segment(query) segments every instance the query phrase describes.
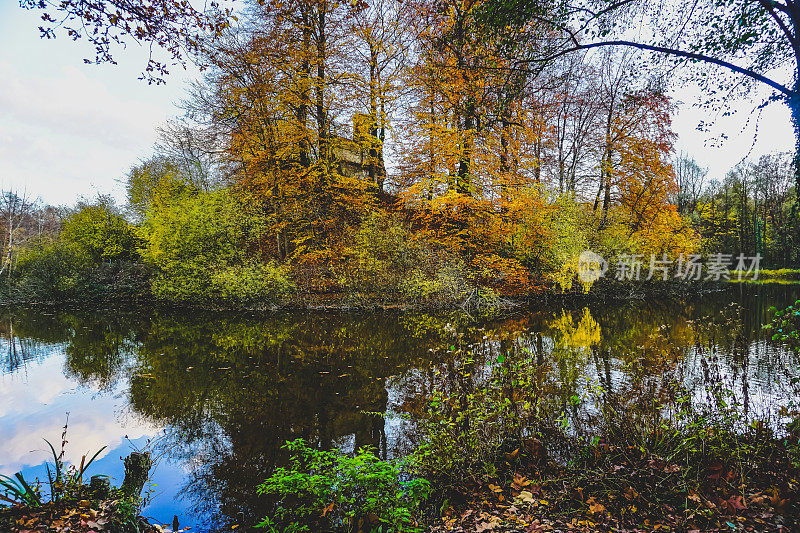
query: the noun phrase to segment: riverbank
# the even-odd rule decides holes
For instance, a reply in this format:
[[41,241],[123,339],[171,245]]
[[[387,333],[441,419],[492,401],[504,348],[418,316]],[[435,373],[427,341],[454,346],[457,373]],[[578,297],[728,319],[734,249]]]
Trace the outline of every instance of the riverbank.
[[728,283],[701,281],[667,281],[619,282],[612,279],[604,279],[597,282],[587,291],[578,286],[565,290],[552,283],[542,285],[524,295],[503,295],[486,288],[475,287],[459,298],[445,301],[425,301],[411,300],[392,293],[364,293],[348,291],[298,292],[287,295],[279,301],[274,300],[239,302],[211,298],[182,300],[155,298],[146,285],[124,290],[96,287],[91,291],[57,297],[49,296],[0,294],[0,308],[34,307],[81,308],[90,305],[110,305],[132,308],[140,307],[185,310],[274,312],[279,311],[367,311],[384,310],[407,311],[457,311],[481,314],[489,314],[544,305],[582,305],[601,302],[620,302],[653,299],[676,299],[699,296],[724,290]]
[[[101,448],[89,459],[85,454],[78,464],[66,464],[64,457],[68,422],[64,426],[60,453],[49,443],[53,461],[46,464],[47,479],[26,479],[20,471],[13,476],[0,475],[0,501],[11,506],[0,505],[0,532],[27,533],[38,531],[46,531],[58,533],[98,533],[102,531],[113,533],[163,533],[163,527],[151,523],[138,514],[148,498],[141,495],[153,465],[149,452],[133,452],[124,459],[125,476],[119,488],[112,487],[108,475],[93,475],[86,484],[87,470],[106,447]],[[178,531],[177,520],[172,530]],[[43,489],[46,485],[47,494]]]
[[[386,466],[372,469],[355,478],[352,470],[337,470],[352,477],[337,480],[338,493],[323,508],[303,507],[304,519],[294,525],[304,525],[314,531],[369,531],[371,527],[384,526],[386,531],[443,533],[488,532],[506,533],[573,532],[663,532],[798,531],[800,498],[796,451],[786,445],[797,442],[797,431],[780,440],[761,427],[737,436],[721,433],[718,428],[698,427],[696,436],[684,434],[659,456],[653,449],[621,440],[612,444],[600,439],[587,443],[564,441],[545,443],[537,439],[524,439],[517,447],[498,455],[493,476],[478,468],[460,482],[460,491],[442,491],[440,487],[431,487],[432,498],[422,502],[414,514],[392,525],[391,496],[375,492],[375,471],[386,477]],[[158,533],[181,531],[179,523],[164,526],[150,523],[123,500],[86,500],[50,503],[33,508],[20,505],[0,509],[0,531],[15,533],[39,531],[82,533]],[[703,433],[708,447],[692,455],[679,445]],[[308,486],[301,483],[289,499],[301,506]],[[354,528],[326,520],[326,516],[343,516],[348,524],[360,524]],[[345,505],[354,491],[377,503],[371,505],[358,498]],[[382,463],[376,459],[367,460],[361,455],[359,468]],[[562,448],[561,458],[547,452],[555,444]],[[280,525],[274,522],[265,531],[284,531]],[[361,516],[345,516],[349,509],[362,511]],[[323,469],[315,472],[323,477],[328,473]],[[565,443],[572,448],[563,456]]]
[[[717,420],[706,422],[699,420],[682,429],[664,427],[650,434],[626,432],[586,440],[551,431],[549,438],[506,438],[491,460],[479,457],[470,463],[450,464],[451,470],[430,470],[430,464],[449,461],[442,441],[428,442],[401,461],[383,462],[365,449],[351,457],[337,452],[320,452],[297,440],[286,445],[293,454],[290,468],[278,468],[259,489],[275,497],[275,511],[261,525],[271,532],[299,530],[335,532],[390,530],[397,533],[494,532],[510,533],[569,532],[690,532],[771,531],[788,533],[800,529],[800,476],[798,447],[800,427],[795,423],[780,437],[759,423],[735,432]],[[624,423],[625,415],[611,419],[610,423]],[[433,473],[434,483],[417,476]]]
[[[479,531],[518,532],[571,531],[575,532],[616,531],[642,532],[657,531],[757,531],[798,531],[798,510],[797,469],[781,460],[763,458],[747,464],[747,471],[743,472],[734,461],[712,461],[690,465],[614,445],[604,443],[591,449],[592,464],[580,469],[574,467],[509,470],[503,477],[487,481],[466,498],[464,503],[448,506],[438,524],[429,529],[435,532],[456,532]],[[778,442],[762,445],[777,456],[785,451]],[[695,470],[697,485],[687,485],[687,470]]]
[[734,270],[730,271],[730,279],[736,281],[740,280],[743,281],[800,281],[800,269],[780,268],[782,269],[760,269],[757,273],[740,271]]
[[57,503],[49,502],[39,507],[15,506],[7,508],[0,507],[0,531],[11,533],[27,533],[43,531],[58,533],[97,533],[107,531],[111,533],[162,533],[173,530],[164,528],[160,525],[152,524],[143,517],[134,515],[135,511],[120,500],[83,500],[69,503]]

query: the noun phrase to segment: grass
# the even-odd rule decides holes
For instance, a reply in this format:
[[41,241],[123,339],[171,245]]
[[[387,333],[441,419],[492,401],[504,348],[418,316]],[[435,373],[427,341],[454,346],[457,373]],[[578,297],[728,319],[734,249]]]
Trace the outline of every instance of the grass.
[[42,499],[39,491],[33,488],[24,478],[21,473],[17,472],[13,478],[5,475],[0,475],[0,488],[4,491],[0,496],[0,500],[8,503],[15,504],[19,503],[32,507],[38,507],[42,505]]
[[762,269],[758,271],[758,276],[754,279],[753,273],[749,272],[734,270],[730,270],[730,279],[733,281],[757,281],[800,281],[800,269],[795,269],[783,268],[781,269]]

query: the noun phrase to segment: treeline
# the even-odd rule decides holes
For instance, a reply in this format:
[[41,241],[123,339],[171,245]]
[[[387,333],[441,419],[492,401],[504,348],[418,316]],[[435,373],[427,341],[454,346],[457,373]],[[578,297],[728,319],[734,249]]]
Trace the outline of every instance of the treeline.
[[72,208],[48,206],[12,191],[5,191],[0,194],[0,226],[3,257],[0,267],[0,295],[4,301],[30,301],[99,298],[128,298],[142,296],[142,292],[149,292],[149,268],[142,261],[138,249],[139,241],[135,226],[130,223],[109,196],[100,196],[92,202],[82,200]]
[[764,154],[756,161],[742,161],[721,180],[707,180],[707,170],[702,168],[690,157],[681,154],[676,163],[677,176],[680,190],[676,200],[679,212],[689,217],[693,226],[702,237],[702,250],[708,253],[719,251],[736,255],[742,253],[749,256],[762,255],[762,265],[774,268],[797,266],[800,262],[797,236],[800,229],[795,203],[793,155],[789,153]]
[[[747,185],[748,206],[736,204],[733,181],[692,193],[673,154],[672,103],[664,93],[665,79],[650,73],[634,54],[596,53],[573,54],[520,69],[516,59],[545,51],[555,29],[541,22],[498,28],[479,2],[382,0],[368,4],[298,0],[290,2],[253,2],[225,36],[198,43],[198,54],[208,69],[187,95],[185,115],[164,127],[155,154],[134,167],[127,178],[127,205],[118,209],[105,200],[80,206],[64,217],[63,228],[26,246],[10,245],[19,254],[10,286],[20,295],[26,268],[50,253],[87,253],[74,262],[108,270],[118,264],[136,265],[134,280],[148,279],[139,293],[170,301],[275,302],[297,294],[345,293],[358,301],[401,301],[433,306],[488,302],[503,296],[527,296],[531,291],[570,288],[576,280],[578,254],[589,247],[611,261],[622,254],[670,255],[703,251],[746,251],[758,242],[778,260],[793,262],[788,213],[794,192],[773,190]],[[730,249],[733,226],[739,229],[741,248]],[[101,225],[84,212],[104,213]],[[41,287],[69,285],[51,279]]]

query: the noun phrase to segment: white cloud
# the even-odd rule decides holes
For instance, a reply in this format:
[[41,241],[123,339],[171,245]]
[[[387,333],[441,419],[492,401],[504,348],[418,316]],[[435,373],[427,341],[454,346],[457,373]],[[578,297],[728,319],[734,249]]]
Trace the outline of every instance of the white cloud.
[[165,86],[151,86],[137,79],[146,61],[146,51],[133,44],[118,57],[119,65],[83,65],[83,57],[90,52],[85,42],[74,42],[66,38],[40,40],[37,29],[38,13],[2,3],[0,7],[0,98],[0,188],[25,189],[32,195],[54,204],[73,204],[80,195],[91,196],[99,192],[110,192],[119,198],[123,197],[121,188],[117,182],[134,163],[148,155],[156,139],[156,128],[179,110],[172,104],[181,98],[185,80],[192,77],[177,67]]
[[128,99],[113,94],[108,87],[71,66],[63,67],[58,75],[49,76],[25,75],[7,62],[0,62],[0,78],[8,81],[0,86],[0,106],[5,112],[0,118],[0,184],[5,187],[24,188],[52,203],[73,203],[79,194],[90,195],[95,183],[104,192],[111,192],[117,179],[145,153],[155,140],[155,127],[167,119],[167,113],[154,102]]
[[[781,151],[792,151],[794,147],[794,134],[789,118],[788,108],[780,102],[771,103],[760,114],[755,109],[757,103],[762,101],[767,96],[767,91],[759,91],[754,94],[752,101],[742,100],[728,103],[735,112],[729,116],[720,116],[695,106],[701,95],[699,87],[690,84],[674,90],[674,97],[680,104],[673,122],[674,131],[679,135],[675,148],[695,157],[701,165],[709,168],[709,179],[723,179],[728,170],[740,162],[745,156],[754,161],[762,154]],[[700,120],[713,123],[711,132],[697,131]],[[714,141],[723,132],[728,138],[715,145]]]
[[[65,456],[68,460],[79,461],[82,454],[95,452],[104,446],[108,446],[99,458],[120,446],[126,435],[131,439],[156,436],[161,429],[135,416],[123,416],[120,411],[127,399],[116,391],[100,392],[81,386],[76,382],[65,377],[63,373],[63,354],[55,353],[41,362],[29,365],[26,370],[9,375],[0,375],[0,465],[0,473],[8,475],[28,466],[38,465],[50,458],[50,451],[43,439],[47,439],[58,448],[61,438],[61,430],[68,412],[70,413]],[[125,389],[128,384],[119,384]]]

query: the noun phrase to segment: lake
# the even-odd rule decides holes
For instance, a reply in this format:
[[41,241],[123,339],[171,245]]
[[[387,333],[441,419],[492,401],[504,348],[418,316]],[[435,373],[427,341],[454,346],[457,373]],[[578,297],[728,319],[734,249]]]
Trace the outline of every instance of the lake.
[[166,525],[175,516],[193,531],[229,531],[234,524],[246,529],[264,514],[264,503],[254,489],[285,456],[281,444],[299,436],[322,447],[349,450],[369,444],[384,457],[402,456],[416,440],[414,416],[427,392],[459,378],[460,360],[469,355],[477,381],[511,352],[523,350],[534,364],[546,364],[558,378],[549,407],[562,413],[574,432],[591,432],[593,403],[573,401],[594,391],[624,391],[658,373],[668,361],[695,402],[709,400],[709,383],[724,384],[746,415],[765,414],[800,397],[798,357],[766,342],[760,330],[769,317],[769,306],[784,306],[800,298],[800,284],[730,284],[726,290],[685,301],[640,301],[560,307],[543,302],[494,320],[480,321],[455,314],[399,313],[299,313],[253,314],[142,309],[52,310],[4,310],[0,317],[0,474],[22,471],[26,478],[45,478],[43,463],[51,456],[44,438],[58,447],[66,423],[66,458],[72,462],[107,445],[88,473],[111,475],[119,485],[123,472],[121,458],[135,450],[150,450],[157,461],[143,514]]

